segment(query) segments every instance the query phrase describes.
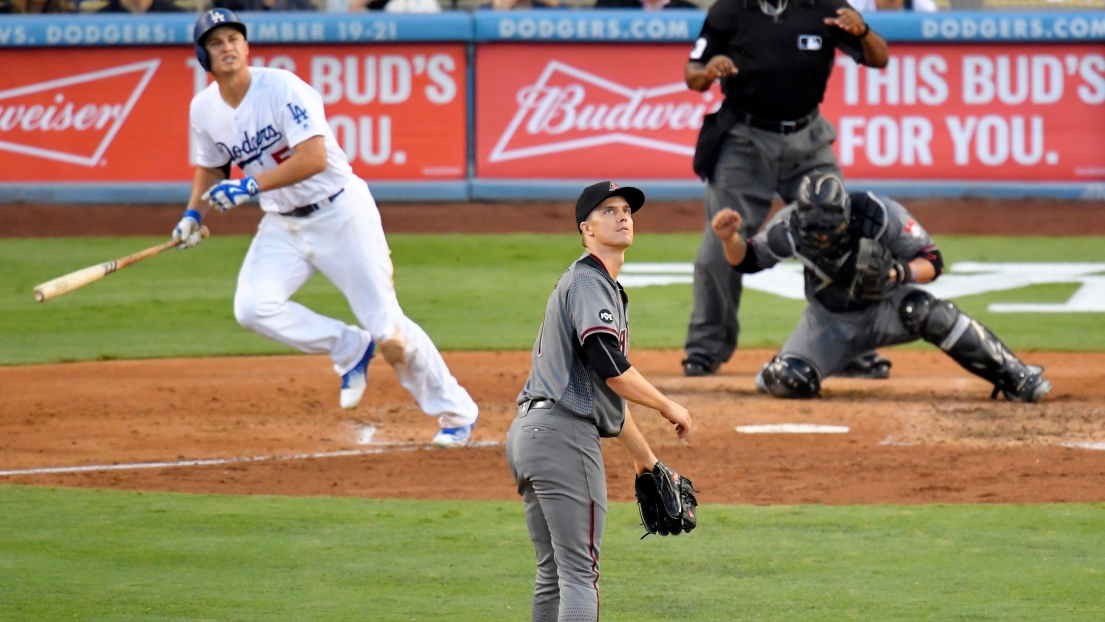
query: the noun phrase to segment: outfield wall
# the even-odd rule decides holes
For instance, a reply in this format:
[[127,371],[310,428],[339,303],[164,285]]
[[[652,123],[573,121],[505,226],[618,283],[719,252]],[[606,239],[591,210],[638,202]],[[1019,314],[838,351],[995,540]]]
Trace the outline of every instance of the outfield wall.
[[[333,129],[358,174],[367,179],[380,200],[572,199],[584,181],[612,178],[641,185],[655,200],[699,198],[703,187],[689,166],[701,118],[720,104],[720,90],[697,94],[683,86],[682,68],[705,15],[698,11],[637,12],[565,10],[402,15],[384,14],[245,14],[255,64],[293,70],[322,94]],[[868,70],[840,55],[821,110],[838,128],[837,153],[850,185],[902,196],[1047,197],[1105,199],[1105,12],[1017,13],[955,13],[939,14],[873,14],[868,20],[891,44],[891,65],[883,71]],[[19,16],[0,21],[0,202],[183,202],[189,191],[188,101],[208,80],[194,57],[190,36],[194,15],[161,14],[138,16]]]

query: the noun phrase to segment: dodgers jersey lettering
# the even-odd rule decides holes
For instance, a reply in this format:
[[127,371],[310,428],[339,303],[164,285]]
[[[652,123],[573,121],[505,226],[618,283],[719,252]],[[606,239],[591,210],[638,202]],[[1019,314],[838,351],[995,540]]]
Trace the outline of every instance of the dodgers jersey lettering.
[[615,282],[598,259],[588,252],[569,267],[559,280],[548,302],[542,325],[532,353],[532,369],[526,384],[516,402],[520,404],[532,399],[552,399],[562,408],[594,423],[602,437],[618,437],[624,423],[625,403],[588,364],[582,344],[588,336],[597,332],[607,332],[617,337],[623,354],[628,354],[628,298],[619,283]]
[[294,146],[314,136],[323,136],[327,155],[327,169],[293,185],[260,193],[261,208],[268,212],[284,212],[325,199],[341,190],[352,177],[352,170],[325,117],[321,95],[293,73],[280,69],[250,67],[250,87],[238,108],[231,108],[222,98],[215,82],[193,97],[190,108],[190,129],[196,155],[195,165],[217,169],[233,162],[247,175],[254,176],[275,167],[294,153]]

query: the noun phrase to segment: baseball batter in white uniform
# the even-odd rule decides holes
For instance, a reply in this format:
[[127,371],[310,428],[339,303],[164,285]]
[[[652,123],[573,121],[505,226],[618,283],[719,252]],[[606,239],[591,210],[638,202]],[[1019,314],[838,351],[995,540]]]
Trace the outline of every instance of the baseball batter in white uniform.
[[[366,182],[355,176],[325,117],[321,96],[290,71],[249,67],[246,27],[231,10],[213,9],[200,16],[193,31],[197,57],[215,81],[191,100],[190,121],[196,171],[188,209],[172,235],[188,248],[199,243],[202,215],[209,206],[224,212],[257,196],[265,213],[241,268],[235,298],[235,317],[244,327],[302,351],[329,354],[342,381],[341,407],[352,408],[359,403],[366,389],[368,364],[377,347],[427,415],[439,417],[440,429],[432,443],[446,448],[467,445],[478,416],[478,407],[452,375],[428,335],[401,311],[392,282],[393,268],[377,208]],[[318,314],[289,299],[317,269],[344,294],[363,329]],[[243,171],[245,179],[228,179],[232,163]]]

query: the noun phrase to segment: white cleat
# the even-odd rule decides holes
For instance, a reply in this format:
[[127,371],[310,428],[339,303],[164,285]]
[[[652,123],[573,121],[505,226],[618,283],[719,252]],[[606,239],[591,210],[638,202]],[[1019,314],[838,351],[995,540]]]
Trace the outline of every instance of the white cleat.
[[340,404],[342,408],[349,409],[356,407],[362,399],[367,387],[367,373],[369,362],[374,354],[375,342],[370,340],[368,348],[358,363],[348,372],[342,376],[342,383],[340,393]]
[[470,442],[475,423],[453,428],[441,428],[432,440],[432,444],[439,447],[448,448],[464,447]]

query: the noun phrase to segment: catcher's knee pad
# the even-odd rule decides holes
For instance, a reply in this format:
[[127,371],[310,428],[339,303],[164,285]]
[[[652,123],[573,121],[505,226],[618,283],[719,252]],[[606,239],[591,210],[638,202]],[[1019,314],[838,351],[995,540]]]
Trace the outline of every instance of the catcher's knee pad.
[[901,321],[907,330],[947,351],[969,326],[970,318],[963,314],[952,302],[937,298],[924,290],[914,290],[904,297],[898,310]]
[[806,399],[818,396],[820,391],[820,373],[808,362],[798,357],[791,355],[783,355],[776,357],[766,365],[761,372],[763,383],[768,392],[777,397]]

